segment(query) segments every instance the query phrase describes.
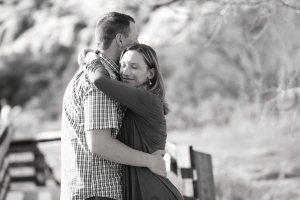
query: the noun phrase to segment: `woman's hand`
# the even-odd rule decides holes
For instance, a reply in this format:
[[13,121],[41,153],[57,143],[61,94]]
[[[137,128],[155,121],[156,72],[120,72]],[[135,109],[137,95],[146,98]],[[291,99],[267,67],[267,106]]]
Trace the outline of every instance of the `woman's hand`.
[[86,58],[86,54],[89,52],[95,52],[91,49],[85,48],[79,52],[78,56],[77,61],[80,67],[81,67],[87,63],[85,60]]

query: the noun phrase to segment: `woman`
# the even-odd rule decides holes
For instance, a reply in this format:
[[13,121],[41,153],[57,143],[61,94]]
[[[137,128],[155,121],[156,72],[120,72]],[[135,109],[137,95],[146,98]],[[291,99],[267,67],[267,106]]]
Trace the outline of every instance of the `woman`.
[[[166,141],[166,123],[165,116],[169,111],[167,103],[165,101],[165,91],[162,77],[155,51],[149,46],[142,44],[136,44],[125,49],[122,53],[120,59],[120,74],[123,83],[117,81],[109,78],[108,72],[103,67],[99,70],[89,70],[89,78],[101,91],[111,98],[119,102],[123,105],[127,107],[127,111],[123,121],[121,130],[118,139],[130,147],[150,154],[159,149],[164,149]],[[153,173],[147,168],[136,167],[123,165],[123,187],[124,199],[129,200],[146,200],[150,199],[173,200],[183,200],[183,198],[174,185],[166,178],[157,175]],[[95,53],[89,53],[86,60],[88,62],[97,58]],[[90,64],[86,68],[94,69],[98,68],[96,60]]]

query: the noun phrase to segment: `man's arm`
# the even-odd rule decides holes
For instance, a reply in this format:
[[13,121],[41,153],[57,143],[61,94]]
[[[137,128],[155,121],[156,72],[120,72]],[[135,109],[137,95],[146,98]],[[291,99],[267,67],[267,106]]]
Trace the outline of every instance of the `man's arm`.
[[86,131],[86,138],[88,146],[91,152],[105,159],[122,164],[134,166],[139,167],[147,167],[151,171],[158,175],[166,177],[166,171],[165,162],[162,156],[165,152],[164,150],[157,151],[152,154],[145,153],[131,148],[127,146],[119,141],[111,137],[111,129],[98,129],[96,130],[90,130]]

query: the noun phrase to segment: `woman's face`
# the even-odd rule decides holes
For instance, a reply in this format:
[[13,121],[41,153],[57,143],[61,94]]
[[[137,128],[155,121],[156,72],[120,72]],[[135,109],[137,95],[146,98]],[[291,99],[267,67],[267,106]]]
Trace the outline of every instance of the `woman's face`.
[[132,50],[134,51],[127,51],[123,56],[120,63],[120,73],[122,81],[126,84],[134,87],[139,86],[143,84],[148,81],[148,78],[152,78],[153,72],[152,74],[153,69],[149,69],[141,54],[136,51]]

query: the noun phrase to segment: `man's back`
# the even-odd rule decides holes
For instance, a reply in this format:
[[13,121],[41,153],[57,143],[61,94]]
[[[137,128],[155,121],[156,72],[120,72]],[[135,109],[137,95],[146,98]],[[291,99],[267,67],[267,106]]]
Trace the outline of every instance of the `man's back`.
[[[98,129],[113,128],[112,136],[115,137],[120,126],[121,119],[118,115],[119,104],[109,98],[100,91],[90,82],[83,69],[79,69],[69,84],[65,92],[63,101],[62,122],[62,182],[61,199],[86,199],[95,196],[108,197],[116,199],[122,199],[121,184],[121,165],[101,158],[91,153],[88,147],[86,140],[85,131],[93,129]],[[111,68],[105,62],[104,65],[107,68]],[[111,74],[113,78],[116,75]]]

